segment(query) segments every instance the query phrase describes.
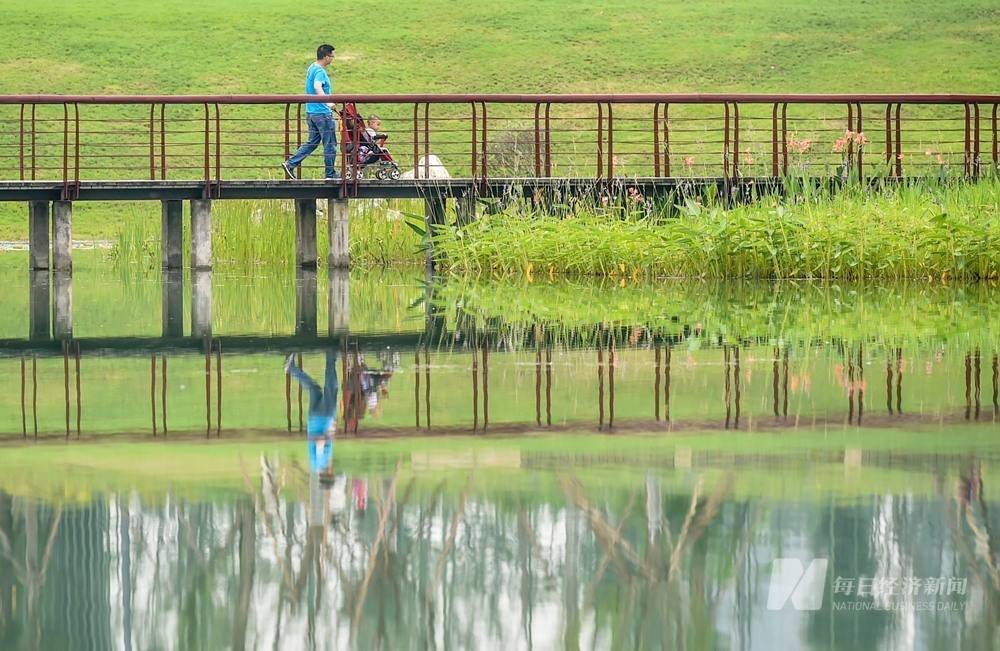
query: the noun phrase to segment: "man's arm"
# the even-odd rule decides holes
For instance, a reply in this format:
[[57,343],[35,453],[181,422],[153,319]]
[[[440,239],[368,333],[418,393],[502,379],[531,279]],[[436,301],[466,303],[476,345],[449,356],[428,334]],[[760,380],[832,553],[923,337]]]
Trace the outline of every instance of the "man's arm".
[[[318,80],[314,80],[314,88],[315,92],[318,96],[325,97],[332,97],[332,95],[328,95],[324,90],[322,81]],[[326,106],[332,110],[336,109],[334,103],[330,102],[325,102]]]

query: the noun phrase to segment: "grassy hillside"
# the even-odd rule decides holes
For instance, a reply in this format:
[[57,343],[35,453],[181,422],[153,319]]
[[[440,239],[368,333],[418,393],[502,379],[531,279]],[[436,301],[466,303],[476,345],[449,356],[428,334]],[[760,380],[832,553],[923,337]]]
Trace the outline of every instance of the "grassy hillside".
[[1,1],[5,47],[0,54],[0,92],[174,93],[189,92],[249,93],[296,92],[318,42],[329,41],[339,48],[334,67],[335,89],[362,92],[644,91],[997,91],[996,63],[1000,38],[1000,7],[992,0],[894,0],[866,3],[820,0],[717,0],[579,3],[558,1],[515,0],[487,5],[442,0],[311,5],[285,0],[170,0],[142,4],[129,0]]

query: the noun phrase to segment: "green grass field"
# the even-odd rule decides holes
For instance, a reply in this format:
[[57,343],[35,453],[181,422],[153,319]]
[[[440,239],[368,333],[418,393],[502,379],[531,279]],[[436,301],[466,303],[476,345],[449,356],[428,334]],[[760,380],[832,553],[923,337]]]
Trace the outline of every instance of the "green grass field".
[[346,5],[311,5],[285,0],[216,1],[166,0],[157,3],[81,0],[2,1],[5,49],[0,54],[0,93],[279,93],[300,91],[302,73],[320,42],[332,42],[338,49],[333,72],[335,90],[358,92],[663,92],[674,91],[893,92],[983,92],[996,90],[1000,8],[994,0],[893,0],[875,3],[815,0],[696,0],[692,2],[583,2],[510,0],[497,6],[443,1],[386,3],[363,0]]
[[[363,1],[347,6],[310,6],[285,0],[199,3],[175,0],[152,4],[127,2],[0,0],[5,46],[0,53],[0,94],[33,93],[139,94],[222,93],[300,93],[303,70],[313,58],[316,44],[327,40],[339,48],[332,70],[335,92],[671,92],[684,91],[879,92],[996,92],[1000,84],[996,64],[1000,50],[1000,6],[991,0],[858,3],[760,0],[671,3],[609,2],[586,7],[564,1],[534,2],[515,0],[489,7],[440,1],[387,4]],[[137,212],[145,219],[159,216],[155,205],[80,205],[73,228],[75,238],[114,238],[117,223]],[[26,238],[24,205],[0,205],[0,239]]]

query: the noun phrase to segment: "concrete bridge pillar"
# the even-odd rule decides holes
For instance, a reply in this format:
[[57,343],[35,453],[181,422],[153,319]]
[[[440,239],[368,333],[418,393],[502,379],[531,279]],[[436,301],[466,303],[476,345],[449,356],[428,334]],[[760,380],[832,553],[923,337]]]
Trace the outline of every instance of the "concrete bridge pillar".
[[54,295],[53,305],[54,335],[57,339],[71,339],[73,335],[73,311],[72,288],[72,274],[67,271],[55,271],[52,276]]
[[330,268],[328,272],[328,332],[330,336],[337,336],[347,333],[349,329],[350,313],[350,280],[349,273],[346,269]]
[[296,252],[296,265],[300,268],[315,268],[317,263],[316,222],[316,201],[312,199],[296,199],[295,204],[295,230]]
[[317,273],[315,269],[300,268],[296,268],[296,299],[295,303],[296,313],[296,319],[295,332],[297,336],[317,336]]
[[327,263],[329,268],[347,269],[349,265],[349,237],[348,214],[348,199],[330,199],[327,206],[328,224],[328,259]]
[[161,311],[162,335],[166,337],[182,337],[184,329],[183,324],[184,309],[183,304],[184,289],[183,282],[183,271],[179,269],[164,269],[161,273],[162,294]]
[[[425,223],[427,230],[429,236],[433,234],[437,226],[445,225],[446,205],[446,197],[439,195],[429,194],[424,198],[425,208]],[[436,252],[432,244],[428,247],[427,254],[427,264],[429,268],[434,268],[436,260]]]
[[460,227],[465,226],[475,221],[477,217],[476,212],[476,200],[474,192],[471,189],[456,199],[456,213],[457,225]]
[[29,340],[47,340],[51,338],[50,323],[51,306],[50,301],[50,274],[48,269],[37,270],[33,268],[30,272],[29,315]]
[[33,270],[48,270],[50,266],[49,221],[49,203],[45,201],[30,201],[29,206],[29,268]]
[[192,292],[191,297],[191,317],[192,321],[191,332],[192,337],[200,338],[211,337],[212,333],[212,272],[208,270],[197,270],[192,272],[191,277]]
[[161,204],[161,223],[162,245],[161,265],[163,269],[181,269],[183,265],[183,202],[179,200],[163,200]]
[[212,268],[212,203],[210,199],[194,199],[190,201],[191,219],[191,268],[197,270],[207,270]]
[[71,248],[72,244],[72,201],[55,201],[52,205],[52,265],[54,270],[61,272],[70,272],[72,268]]

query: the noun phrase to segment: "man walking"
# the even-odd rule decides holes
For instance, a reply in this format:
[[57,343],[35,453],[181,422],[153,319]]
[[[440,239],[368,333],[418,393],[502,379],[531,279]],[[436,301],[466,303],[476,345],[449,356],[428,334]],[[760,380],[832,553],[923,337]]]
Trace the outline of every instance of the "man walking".
[[[325,176],[328,180],[339,179],[340,175],[335,169],[337,144],[335,131],[337,126],[333,116],[334,103],[327,101],[306,104],[309,138],[290,159],[281,164],[288,178],[295,179],[297,169],[305,158],[315,150],[322,141],[324,148]],[[325,68],[333,61],[335,47],[328,44],[318,46],[316,62],[310,65],[307,71],[305,85],[305,93],[330,99],[331,83]]]

